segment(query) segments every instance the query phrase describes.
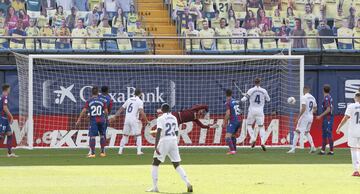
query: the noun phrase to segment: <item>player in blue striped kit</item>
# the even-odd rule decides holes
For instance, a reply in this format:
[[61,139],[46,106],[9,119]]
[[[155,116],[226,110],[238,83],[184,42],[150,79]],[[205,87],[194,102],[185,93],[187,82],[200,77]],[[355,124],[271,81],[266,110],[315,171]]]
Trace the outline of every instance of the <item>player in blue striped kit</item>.
[[225,128],[226,126],[226,132],[225,139],[230,151],[226,154],[231,155],[236,154],[236,139],[235,135],[239,128],[240,128],[241,124],[239,116],[240,114],[239,102],[235,100],[232,96],[232,90],[228,89],[227,89],[225,93],[226,95],[226,102],[225,104],[226,108],[226,112],[223,123],[222,127]]

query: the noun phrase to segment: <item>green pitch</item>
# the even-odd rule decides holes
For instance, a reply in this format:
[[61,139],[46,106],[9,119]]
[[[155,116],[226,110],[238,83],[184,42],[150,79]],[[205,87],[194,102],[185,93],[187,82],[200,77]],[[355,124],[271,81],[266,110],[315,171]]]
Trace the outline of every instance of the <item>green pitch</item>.
[[[306,152],[309,150],[299,150],[293,155],[286,154],[286,149],[273,149],[263,152],[259,149],[240,149],[236,156],[225,156],[226,149],[181,149],[182,164],[188,176],[194,187],[194,193],[201,194],[223,194],[254,193],[265,194],[272,193],[276,194],[329,193],[358,193],[360,188],[360,178],[351,176],[352,168],[349,149],[337,149],[334,156],[327,156],[311,155]],[[16,150],[16,154],[20,155],[20,158],[12,158],[0,157],[0,193],[38,194],[47,193],[52,194],[56,193],[63,194],[67,193],[86,194],[95,193],[140,194],[152,186],[151,175],[152,149],[144,149],[145,156],[135,156],[135,149],[126,149],[125,154],[121,156],[117,155],[117,149],[109,149],[107,158],[96,157],[92,159],[84,158],[88,151],[84,149],[73,150],[61,149],[59,150]],[[159,190],[164,193],[183,193],[186,189],[184,184],[168,161],[159,168]]]

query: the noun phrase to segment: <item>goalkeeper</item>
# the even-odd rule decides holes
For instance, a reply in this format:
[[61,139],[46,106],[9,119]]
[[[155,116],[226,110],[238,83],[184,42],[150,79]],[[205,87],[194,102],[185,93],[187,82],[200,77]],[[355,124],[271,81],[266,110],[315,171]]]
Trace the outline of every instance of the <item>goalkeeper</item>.
[[[181,110],[180,112],[172,112],[171,114],[175,116],[177,119],[179,125],[183,123],[190,122],[194,122],[202,128],[216,128],[216,125],[210,126],[212,125],[205,125],[198,119],[203,119],[208,112],[208,105],[202,104],[196,104],[198,105],[194,105],[190,108]],[[157,109],[156,115],[158,117],[162,115],[162,113],[161,109]]]

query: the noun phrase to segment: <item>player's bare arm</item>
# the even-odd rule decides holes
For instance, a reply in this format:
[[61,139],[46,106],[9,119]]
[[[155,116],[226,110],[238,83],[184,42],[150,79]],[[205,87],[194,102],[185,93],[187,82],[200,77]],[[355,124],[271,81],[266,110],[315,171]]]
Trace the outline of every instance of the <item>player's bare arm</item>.
[[125,108],[124,107],[120,107],[116,113],[115,112],[115,116],[109,119],[109,122],[114,122],[118,116],[119,117],[125,110]]
[[7,105],[4,105],[3,110],[4,108],[4,112],[6,113],[7,116],[8,114],[10,125],[13,121],[13,116],[9,110]]
[[146,115],[143,109],[139,109],[140,118],[141,118],[146,122],[144,123],[149,124],[150,123],[146,116]]
[[224,120],[222,126],[222,128],[225,128],[227,125],[228,121],[230,117],[230,110],[227,110],[225,116],[224,115]]
[[76,127],[77,126],[79,125],[82,118],[83,117],[87,114],[86,113],[87,109],[85,108],[83,108],[80,114],[76,123]]
[[346,115],[345,115],[341,121],[336,131],[337,134],[340,134],[340,130],[347,121],[349,118],[350,120],[350,116]]
[[323,113],[316,117],[316,119],[320,119],[326,115],[331,112],[331,108],[329,107],[327,107],[327,108]]
[[155,149],[156,153],[160,155],[161,154],[158,149],[158,145],[160,138],[162,129],[160,128],[158,128],[157,131],[155,139]]

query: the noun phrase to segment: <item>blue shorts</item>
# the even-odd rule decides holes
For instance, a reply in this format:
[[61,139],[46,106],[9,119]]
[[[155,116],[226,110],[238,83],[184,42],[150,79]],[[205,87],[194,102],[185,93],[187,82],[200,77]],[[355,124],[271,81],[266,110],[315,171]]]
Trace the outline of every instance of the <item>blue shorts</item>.
[[334,117],[330,117],[330,119],[329,119],[325,117],[323,120],[322,127],[322,135],[324,138],[329,137],[333,136],[332,135],[332,131],[333,127]]
[[241,125],[241,123],[239,122],[232,123],[230,122],[227,127],[226,129],[226,133],[236,134],[235,133],[237,132]]
[[11,132],[11,128],[9,122],[7,118],[0,117],[0,134],[6,133],[7,132]]
[[93,136],[104,135],[106,134],[106,129],[107,123],[105,122],[95,123],[97,122],[91,122],[90,125],[89,132],[89,136]]

